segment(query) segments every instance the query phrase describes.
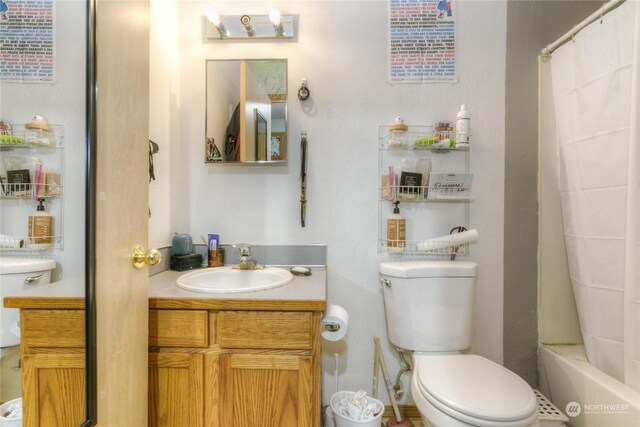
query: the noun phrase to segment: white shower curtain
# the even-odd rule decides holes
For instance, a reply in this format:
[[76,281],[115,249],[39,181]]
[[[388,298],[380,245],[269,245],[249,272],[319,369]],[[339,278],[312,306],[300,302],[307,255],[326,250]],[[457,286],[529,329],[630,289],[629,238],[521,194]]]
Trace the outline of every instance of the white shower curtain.
[[565,238],[569,266],[584,343],[589,361],[603,371],[640,391],[640,127],[640,8],[638,0],[628,0],[619,7],[579,32],[573,39],[553,52],[551,62],[559,160],[560,184]]

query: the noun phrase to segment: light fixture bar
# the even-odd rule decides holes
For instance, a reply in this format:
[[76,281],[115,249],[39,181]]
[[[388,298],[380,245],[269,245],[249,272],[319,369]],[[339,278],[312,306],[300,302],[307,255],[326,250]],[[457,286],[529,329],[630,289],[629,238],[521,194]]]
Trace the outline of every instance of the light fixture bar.
[[273,23],[270,15],[217,15],[210,12],[205,19],[205,37],[210,40],[270,39],[288,39],[294,37],[294,15],[279,15],[280,20],[279,25]]

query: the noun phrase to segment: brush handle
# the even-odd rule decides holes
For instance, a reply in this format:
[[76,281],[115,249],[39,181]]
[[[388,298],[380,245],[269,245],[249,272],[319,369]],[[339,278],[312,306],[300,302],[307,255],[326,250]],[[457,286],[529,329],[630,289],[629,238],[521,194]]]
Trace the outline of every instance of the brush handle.
[[378,399],[378,382],[379,384],[378,376],[380,361],[379,363],[380,351],[380,337],[376,336],[374,338],[374,350],[373,373],[373,380],[372,393],[372,397]]
[[[399,424],[402,420],[398,407],[389,377],[387,369],[382,351],[379,348],[379,352],[380,364],[382,369],[383,375],[385,381],[386,387],[394,412],[397,421]],[[379,341],[378,344],[379,347]]]

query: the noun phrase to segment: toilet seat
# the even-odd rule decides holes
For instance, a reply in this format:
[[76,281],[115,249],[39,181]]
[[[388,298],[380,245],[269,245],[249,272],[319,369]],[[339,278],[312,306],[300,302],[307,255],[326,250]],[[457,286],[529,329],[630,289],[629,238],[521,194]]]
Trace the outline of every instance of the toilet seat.
[[425,399],[434,407],[453,418],[474,426],[499,427],[519,427],[532,425],[537,417],[537,401],[535,395],[528,384],[514,373],[495,363],[479,356],[455,354],[457,355],[418,355],[414,356],[415,364],[414,380],[420,395],[414,396],[414,400]]

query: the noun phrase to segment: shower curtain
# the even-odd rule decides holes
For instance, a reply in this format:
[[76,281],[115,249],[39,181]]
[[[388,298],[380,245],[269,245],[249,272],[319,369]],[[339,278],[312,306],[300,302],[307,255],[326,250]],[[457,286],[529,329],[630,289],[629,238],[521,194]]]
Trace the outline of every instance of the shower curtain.
[[569,267],[584,344],[589,361],[606,373],[640,391],[640,132],[640,1],[628,0],[584,29],[551,54],[551,63],[560,177],[560,188],[565,240]]

